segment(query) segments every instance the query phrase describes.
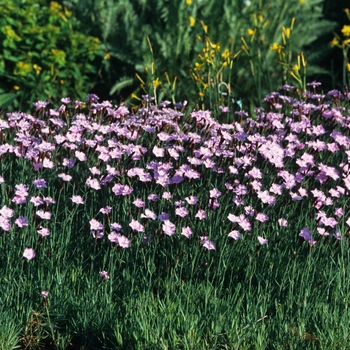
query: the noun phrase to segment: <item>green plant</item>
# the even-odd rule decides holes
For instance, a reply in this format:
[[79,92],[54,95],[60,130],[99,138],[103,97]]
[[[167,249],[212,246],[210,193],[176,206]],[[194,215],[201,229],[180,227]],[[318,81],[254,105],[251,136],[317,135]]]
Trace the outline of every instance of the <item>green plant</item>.
[[85,95],[93,88],[97,72],[96,65],[102,62],[103,52],[99,39],[95,37],[88,36],[82,33],[80,23],[67,8],[53,1],[47,7],[47,2],[43,0],[38,1],[32,0],[24,1],[12,0],[10,1],[0,1],[0,92],[6,93],[7,100],[0,103],[5,107],[12,104],[12,108],[24,110],[28,109],[32,100],[46,100],[57,103],[62,96],[69,96],[75,99],[84,99]]
[[[83,5],[76,0],[66,0],[65,4],[80,17],[93,24],[95,35],[101,37],[109,56],[101,73],[102,78],[100,85],[116,99],[121,96],[130,102],[130,97],[154,91],[153,82],[157,84],[157,101],[165,99],[176,101],[187,100],[192,109],[197,102],[198,95],[201,91],[189,87],[198,85],[198,81],[192,82],[190,70],[194,71],[198,56],[206,46],[206,37],[210,38],[210,42],[221,46],[222,53],[228,50],[230,59],[234,61],[230,71],[230,76],[222,76],[223,82],[228,85],[232,95],[243,100],[243,105],[251,110],[260,103],[262,97],[285,83],[293,81],[292,77],[281,74],[284,68],[278,64],[279,58],[270,48],[273,43],[283,45],[281,35],[282,28],[290,27],[292,18],[295,18],[293,33],[288,45],[288,62],[296,61],[302,51],[308,63],[307,75],[312,75],[316,72],[325,74],[329,73],[317,65],[328,45],[310,46],[318,37],[332,29],[333,23],[323,19],[322,10],[324,0],[294,0],[287,2],[281,0],[270,2],[259,0],[246,1],[230,0],[209,0],[201,1],[183,0],[179,1],[107,0],[87,0]],[[213,95],[214,100],[205,102],[206,108],[219,103]],[[208,31],[203,35],[203,22]],[[239,51],[243,51],[238,57],[234,57]],[[216,66],[217,71],[212,77],[222,68]],[[153,48],[151,52],[149,42]]]
[[[335,36],[330,44],[333,47],[337,47],[341,49],[342,53],[343,60],[342,75],[342,80],[343,86],[348,85],[346,86],[350,86],[350,59],[348,56],[348,54],[350,46],[350,25],[344,25],[341,31],[343,36],[343,40],[337,33],[334,33]],[[350,21],[350,12],[348,8],[347,7],[344,11],[349,21]]]

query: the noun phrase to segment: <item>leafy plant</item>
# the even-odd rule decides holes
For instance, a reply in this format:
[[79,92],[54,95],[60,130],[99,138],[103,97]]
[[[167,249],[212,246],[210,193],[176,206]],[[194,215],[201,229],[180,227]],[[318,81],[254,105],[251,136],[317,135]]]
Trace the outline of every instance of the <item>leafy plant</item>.
[[[76,0],[64,1],[70,8],[87,21],[93,23],[95,34],[101,37],[110,58],[104,61],[105,65],[101,74],[102,78],[101,87],[109,87],[108,92],[114,97],[122,96],[127,98],[154,91],[153,82],[157,82],[157,96],[159,101],[165,98],[175,101],[187,100],[191,106],[195,107],[200,91],[189,87],[198,85],[198,81],[192,81],[191,76],[198,58],[206,47],[208,37],[211,43],[220,46],[222,52],[229,52],[229,58],[233,62],[229,77],[223,77],[223,83],[229,84],[232,95],[243,99],[243,104],[250,109],[259,104],[262,97],[285,83],[293,81],[292,76],[281,74],[284,68],[278,64],[279,58],[270,47],[275,43],[282,45],[282,28],[290,28],[292,19],[295,19],[293,33],[288,45],[288,62],[296,65],[297,57],[303,51],[308,66],[307,73],[310,77],[316,72],[325,74],[330,73],[316,65],[327,48],[326,44],[311,48],[311,44],[322,34],[331,30],[334,23],[323,19],[322,10],[324,0],[294,0],[287,2],[281,0],[270,2],[259,0],[246,1],[228,0],[209,0],[201,1],[183,0],[179,1],[107,0],[91,0],[84,2],[84,6]],[[218,103],[216,101],[206,103],[206,108]],[[238,51],[243,53],[236,57]],[[149,42],[153,48],[151,53]],[[204,32],[203,25],[208,29]]]
[[81,31],[80,23],[67,8],[54,1],[47,7],[47,2],[42,0],[38,1],[32,0],[24,1],[13,0],[9,1],[0,1],[0,92],[5,93],[0,101],[1,105],[9,105],[13,96],[8,94],[15,94],[15,98],[12,104],[12,108],[18,108],[22,110],[28,109],[32,100],[46,100],[57,103],[62,96],[70,96],[76,99],[82,99],[93,87],[97,71],[96,66],[102,61],[103,53],[102,47],[98,38],[85,35]]

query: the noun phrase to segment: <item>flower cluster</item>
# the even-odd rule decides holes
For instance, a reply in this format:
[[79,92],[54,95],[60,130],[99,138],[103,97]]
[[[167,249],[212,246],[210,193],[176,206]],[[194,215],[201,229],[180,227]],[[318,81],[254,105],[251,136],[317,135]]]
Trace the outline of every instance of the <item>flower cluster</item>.
[[[349,100],[349,95],[334,90],[323,96],[315,92],[318,83],[312,82],[312,91],[306,91],[303,102],[290,96],[292,87],[282,87],[281,93],[273,92],[264,99],[268,109],[259,108],[252,119],[243,111],[237,113],[245,118],[245,123],[222,124],[212,118],[210,111],[194,111],[186,117],[183,113],[169,108],[167,100],[159,106],[154,106],[148,96],[144,96],[145,106],[134,115],[123,106],[113,106],[108,102],[97,103],[98,97],[90,94],[88,109],[84,114],[82,104],[65,99],[59,109],[48,109],[46,104],[40,103],[40,115],[36,117],[23,113],[9,113],[0,123],[0,132],[4,141],[0,146],[1,162],[10,163],[19,159],[32,170],[26,183],[10,183],[9,173],[4,170],[0,177],[0,186],[12,186],[9,199],[3,198],[0,213],[0,227],[2,231],[24,230],[33,224],[42,239],[53,234],[51,227],[59,192],[55,198],[48,196],[57,188],[64,188],[74,219],[83,220],[75,212],[93,203],[96,214],[85,222],[79,221],[83,231],[89,231],[95,242],[107,238],[111,244],[121,249],[129,248],[135,242],[152,243],[154,238],[184,237],[209,250],[215,250],[220,235],[224,234],[235,241],[254,238],[257,244],[266,245],[274,241],[276,232],[292,232],[313,246],[326,235],[338,240],[346,236],[350,222],[349,210],[345,203],[350,189],[350,145],[349,132],[350,118],[340,102]],[[35,257],[34,249],[26,247],[22,256],[29,260]],[[221,224],[219,229],[213,229],[213,223],[218,217]],[[301,219],[308,213],[307,226]],[[33,207],[29,212],[25,210],[27,206]]]

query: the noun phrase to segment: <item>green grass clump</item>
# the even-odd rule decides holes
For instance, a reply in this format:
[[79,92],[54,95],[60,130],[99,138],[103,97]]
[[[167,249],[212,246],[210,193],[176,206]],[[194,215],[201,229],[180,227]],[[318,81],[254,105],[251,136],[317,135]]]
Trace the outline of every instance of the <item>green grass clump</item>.
[[132,113],[123,105],[114,107],[107,101],[99,103],[96,95],[89,95],[87,104],[65,98],[57,109],[49,109],[46,102],[35,103],[36,113],[7,113],[1,122],[0,203],[0,296],[0,344],[6,349],[346,349],[349,338],[349,248],[348,229],[350,220],[347,199],[349,187],[348,144],[348,95],[335,90],[323,95],[316,92],[319,83],[312,82],[301,100],[290,85],[265,97],[265,108],[256,109],[253,119],[241,110],[231,124],[218,122],[206,111],[176,111],[165,101],[156,106],[147,95],[137,113]]

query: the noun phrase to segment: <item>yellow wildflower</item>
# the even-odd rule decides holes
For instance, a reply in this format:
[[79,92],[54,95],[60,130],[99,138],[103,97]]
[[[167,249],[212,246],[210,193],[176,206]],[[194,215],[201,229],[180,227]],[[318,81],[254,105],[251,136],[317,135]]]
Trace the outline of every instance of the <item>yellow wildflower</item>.
[[348,46],[350,43],[350,39],[347,39],[343,41],[342,44],[343,47]]
[[340,45],[339,44],[339,42],[337,38],[335,37],[334,37],[330,44],[331,46],[332,47]]
[[200,23],[202,26],[205,33],[207,33],[208,29],[208,26],[206,25],[205,24],[203,21],[200,21]]
[[227,59],[229,57],[230,53],[231,52],[227,49],[222,53],[222,57],[225,59]]
[[15,76],[16,75],[25,76],[30,73],[31,69],[31,65],[27,63],[21,61],[16,63],[16,67],[14,71]]
[[110,53],[107,52],[104,56],[105,61],[106,60],[110,59],[111,56]]
[[350,35],[350,25],[344,25],[341,31],[345,37],[349,37]]
[[298,71],[300,70],[300,66],[296,64],[292,67],[292,70],[297,72]]
[[289,38],[291,33],[291,29],[290,28],[286,28],[283,26],[282,25],[282,30],[288,40]]
[[300,4],[302,4],[302,6],[305,2],[305,0],[300,0]]
[[141,100],[141,98],[139,98],[136,94],[132,93],[131,97],[138,100]]
[[350,72],[350,63],[347,63],[347,71]]
[[254,35],[255,31],[254,30],[249,28],[247,31],[247,35],[251,36]]
[[275,42],[274,43],[270,48],[272,50],[278,52],[278,54],[280,54],[283,48],[283,46],[279,45]]
[[191,28],[192,27],[194,27],[196,21],[194,17],[190,16],[189,19]]
[[62,6],[58,3],[54,1],[53,0],[50,4],[50,12],[54,14],[58,14],[62,8]]
[[192,3],[192,0],[186,0],[186,4],[189,5],[193,4]]
[[17,91],[20,90],[20,87],[17,85],[16,85],[12,88],[15,88],[13,89]]
[[153,81],[154,88],[155,87],[156,87],[162,84],[159,80],[158,76],[156,79],[156,80]]
[[37,75],[39,75],[42,69],[42,67],[41,67],[36,64],[34,64],[33,67],[36,72]]

